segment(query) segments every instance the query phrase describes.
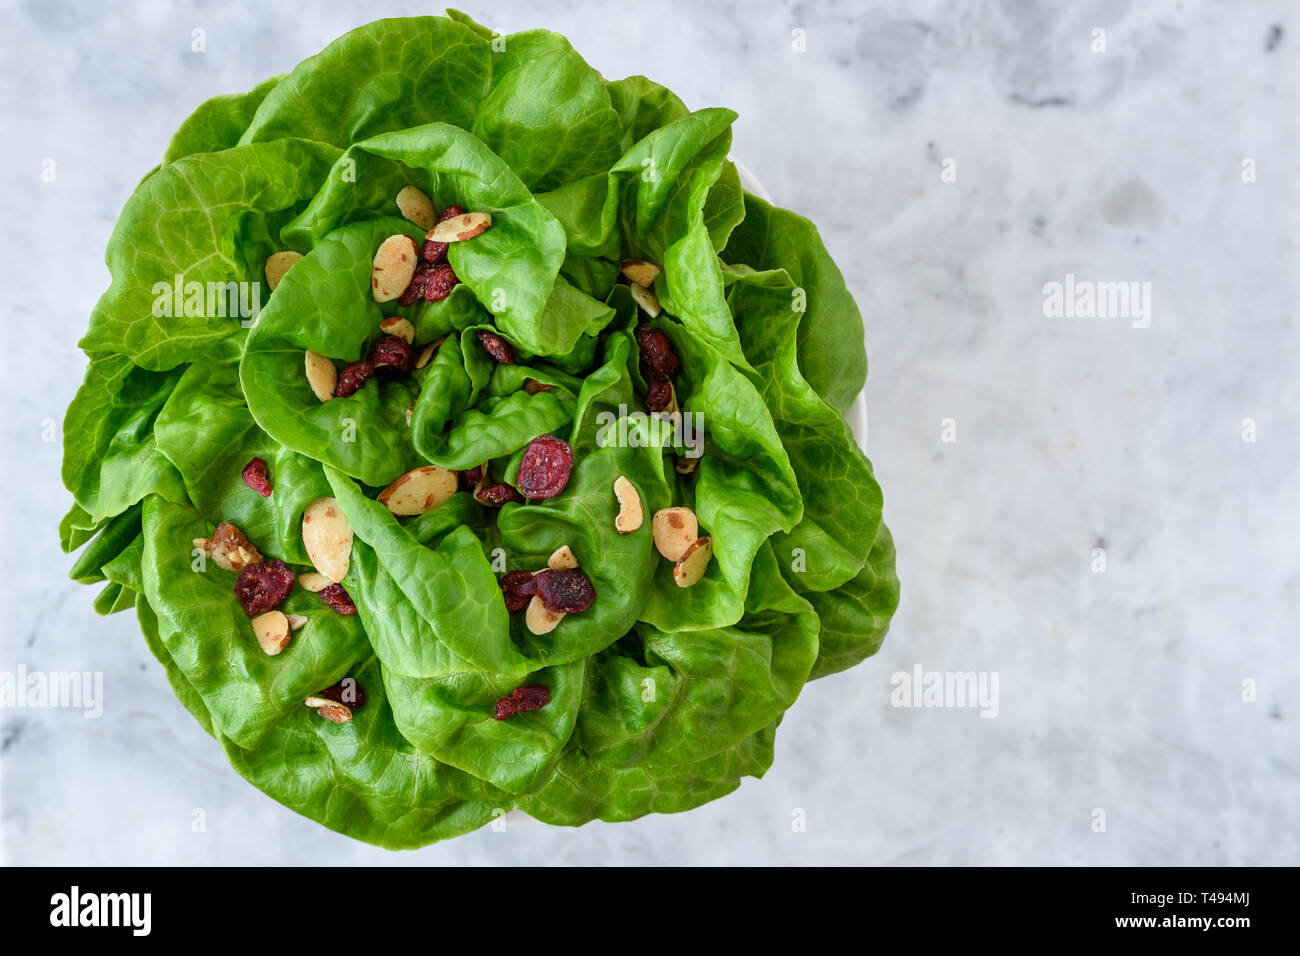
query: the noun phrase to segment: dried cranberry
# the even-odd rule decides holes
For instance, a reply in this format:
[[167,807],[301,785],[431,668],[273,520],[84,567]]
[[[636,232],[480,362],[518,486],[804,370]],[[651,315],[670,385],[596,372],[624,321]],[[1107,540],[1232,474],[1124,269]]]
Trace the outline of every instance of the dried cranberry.
[[421,245],[420,254],[422,259],[429,264],[437,264],[444,260],[449,247],[449,243],[426,238]]
[[433,268],[426,281],[423,293],[424,299],[429,302],[441,301],[447,298],[460,281],[450,265],[442,264]]
[[592,583],[583,571],[576,569],[555,570],[547,569],[535,574],[537,594],[546,608],[551,611],[573,613],[587,610],[595,600],[596,596]]
[[508,502],[524,502],[524,497],[512,486],[505,483],[498,483],[481,487],[474,495],[475,499],[482,504],[493,507],[500,507]]
[[374,367],[376,372],[408,372],[413,369],[417,358],[416,350],[401,337],[394,335],[384,335],[372,345],[367,359]]
[[252,618],[275,609],[287,598],[295,579],[295,573],[281,560],[275,560],[251,563],[241,569],[234,588],[235,596],[248,617]]
[[431,262],[420,261],[417,265],[410,282],[398,300],[398,304],[402,306],[410,306],[424,297],[429,279],[435,267]]
[[353,678],[345,678],[333,685],[318,692],[315,696],[330,700],[354,709],[364,706],[366,699],[365,693],[361,684]]
[[353,615],[357,613],[357,608],[347,592],[341,584],[335,583],[327,586],[319,591],[318,595],[323,602],[337,613],[344,615]]
[[573,453],[567,442],[550,435],[542,435],[530,442],[523,455],[518,473],[519,492],[528,500],[540,500],[552,498],[561,493],[569,481],[573,463]]
[[666,334],[661,330],[642,325],[636,329],[636,337],[642,361],[650,372],[652,378],[665,382],[680,371],[681,365]]
[[356,393],[374,373],[374,366],[369,360],[363,360],[345,365],[340,371],[335,391],[335,397],[347,397]]
[[472,490],[484,479],[484,470],[483,466],[477,466],[473,468],[458,471],[459,488],[463,491],[468,490]]
[[494,715],[496,720],[503,720],[521,713],[534,711],[542,708],[549,702],[550,698],[549,688],[543,684],[517,686],[510,696],[497,701]]
[[508,343],[498,335],[485,331],[480,331],[477,336],[484,349],[497,361],[504,364],[514,364],[515,359],[513,351]]
[[533,573],[525,571],[513,571],[506,574],[501,578],[500,583],[508,613],[525,609],[530,602],[531,598],[536,592],[536,585]]
[[264,497],[269,497],[272,493],[272,483],[270,479],[267,463],[259,457],[254,457],[244,468],[242,474],[242,480],[249,488],[257,492]]
[[673,396],[673,389],[671,383],[667,381],[652,381],[648,388],[645,405],[647,411],[653,413],[662,412],[670,406]]

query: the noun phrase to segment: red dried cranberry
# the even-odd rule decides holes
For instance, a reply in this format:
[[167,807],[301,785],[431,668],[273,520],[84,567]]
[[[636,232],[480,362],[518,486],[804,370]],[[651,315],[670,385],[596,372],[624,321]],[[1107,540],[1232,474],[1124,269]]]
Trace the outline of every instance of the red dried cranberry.
[[242,472],[242,480],[250,488],[264,497],[269,497],[272,493],[272,487],[267,464],[263,459],[255,456],[245,467]]
[[337,613],[344,615],[353,615],[357,613],[357,608],[347,592],[341,584],[335,583],[327,586],[319,591],[318,595],[323,602]]
[[345,365],[340,371],[335,391],[335,397],[348,397],[356,393],[374,373],[374,366],[369,360],[363,360]]
[[315,696],[330,700],[354,709],[364,706],[366,699],[365,693],[361,684],[353,678],[345,678],[333,685],[318,692]]
[[444,260],[449,247],[449,243],[426,238],[421,245],[420,254],[422,259],[430,265],[439,263]]
[[501,578],[500,583],[508,613],[525,609],[530,602],[532,595],[536,593],[536,586],[533,573],[525,571],[513,571],[506,574]]
[[479,341],[490,356],[500,363],[513,365],[515,360],[513,351],[508,343],[498,335],[485,331],[480,331],[477,335]]
[[534,711],[542,708],[549,702],[550,698],[549,688],[543,684],[517,686],[510,696],[497,701],[494,715],[496,720],[503,720],[521,713]]
[[537,594],[546,608],[551,611],[571,613],[586,611],[597,598],[592,583],[583,571],[576,569],[555,570],[547,569],[535,574]]
[[417,265],[411,280],[399,299],[398,304],[402,306],[410,306],[424,297],[428,281],[435,267],[431,262],[420,261]]
[[484,470],[483,466],[477,466],[473,468],[458,471],[459,488],[463,491],[467,490],[471,491],[484,479]]
[[540,500],[552,498],[561,493],[569,481],[573,463],[573,453],[568,443],[554,436],[542,435],[530,442],[523,455],[518,473],[519,492],[528,500]]
[[500,507],[509,502],[524,502],[524,497],[512,486],[505,483],[498,483],[481,487],[474,495],[475,499],[482,504],[492,507]]
[[666,382],[680,371],[681,364],[672,347],[667,335],[662,330],[642,325],[636,329],[636,337],[642,361],[654,379]]
[[394,335],[386,335],[378,339],[371,348],[367,359],[374,367],[376,372],[394,373],[411,371],[414,367],[417,357],[416,350],[401,337]]
[[645,405],[647,411],[653,413],[662,412],[670,406],[673,396],[673,389],[671,383],[667,381],[652,381],[648,388]]
[[447,298],[460,281],[450,265],[442,264],[433,268],[426,281],[423,293],[424,299],[429,302],[441,301]]
[[252,618],[277,608],[287,598],[295,579],[295,574],[281,559],[248,564],[240,571],[234,589],[235,596],[248,617]]

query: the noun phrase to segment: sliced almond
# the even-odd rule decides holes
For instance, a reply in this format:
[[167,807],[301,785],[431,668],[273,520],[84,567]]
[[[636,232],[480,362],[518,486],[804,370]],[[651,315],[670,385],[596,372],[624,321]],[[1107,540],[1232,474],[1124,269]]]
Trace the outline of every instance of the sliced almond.
[[305,615],[293,614],[287,614],[286,616],[290,631],[295,631],[301,628],[307,624],[309,620]]
[[322,717],[334,723],[339,724],[350,722],[352,718],[352,713],[350,709],[344,705],[331,701],[322,706],[317,709],[317,713]]
[[669,561],[679,561],[698,538],[698,519],[690,508],[678,506],[660,510],[652,517],[652,535],[656,549]]
[[310,696],[304,699],[304,705],[311,708],[320,708],[333,702],[328,699],[315,696]]
[[705,574],[713,553],[711,539],[706,536],[697,539],[687,550],[677,562],[674,568],[674,579],[677,586],[684,588],[690,587],[699,582]]
[[623,261],[622,268],[622,273],[633,283],[643,288],[649,288],[661,272],[659,267],[651,263],[639,260]]
[[470,212],[440,222],[433,226],[426,235],[426,239],[441,242],[467,241],[479,235],[492,225],[492,215],[485,212]]
[[386,507],[392,514],[400,516],[418,515],[438,507],[458,491],[459,479],[456,472],[433,465],[418,468],[401,476],[388,486],[378,497],[378,501]]
[[428,365],[435,355],[446,336],[442,336],[434,341],[427,344],[422,350],[416,362],[415,369],[421,369]]
[[334,582],[323,574],[316,572],[309,572],[297,576],[298,583],[306,590],[313,593],[317,593],[330,585]]
[[691,475],[696,471],[700,458],[682,455],[677,457],[674,466],[677,473],[681,475]]
[[638,306],[652,318],[658,317],[662,310],[658,299],[654,292],[634,283],[628,286],[632,296]]
[[303,544],[313,566],[333,583],[340,583],[348,572],[354,533],[335,497],[322,497],[313,501],[305,510],[302,525]]
[[563,545],[548,558],[547,567],[553,570],[560,570],[575,569],[580,566],[577,558],[568,545]]
[[410,405],[404,412],[406,424],[409,428],[411,425],[413,414],[414,406]]
[[406,341],[408,345],[413,344],[415,332],[414,327],[410,321],[402,317],[396,316],[383,319],[378,326],[385,334],[398,336]]
[[644,509],[638,491],[629,479],[621,475],[614,482],[613,489],[620,506],[620,510],[615,521],[616,530],[621,534],[628,534],[636,531],[642,526],[644,518]]
[[337,384],[338,372],[332,360],[325,356],[311,350],[306,350],[305,359],[306,377],[313,392],[320,402],[325,402],[332,398]]
[[419,259],[415,240],[404,234],[397,234],[385,239],[376,252],[373,260],[371,284],[373,297],[378,302],[386,302],[399,298],[409,285]]
[[433,203],[427,195],[417,188],[411,185],[406,185],[400,190],[396,197],[396,204],[403,217],[407,219],[426,230],[430,229],[435,223],[436,215]]
[[525,623],[530,632],[536,635],[543,635],[552,632],[564,616],[565,612],[551,611],[544,606],[539,596],[534,595],[531,600],[525,612]]
[[271,656],[279,655],[290,643],[290,623],[286,615],[278,610],[273,610],[252,618],[251,623],[258,642],[264,652]]
[[528,378],[524,382],[524,391],[530,395],[535,395],[544,392],[550,392],[555,390],[556,386],[552,384],[542,382],[538,379]]
[[302,254],[294,251],[279,251],[271,254],[266,260],[264,267],[267,283],[271,291],[275,291],[283,277],[297,261],[303,258]]
[[222,522],[217,526],[211,539],[201,538],[193,539],[193,546],[201,550],[220,567],[226,570],[238,572],[249,564],[262,562],[263,557],[236,526],[227,522]]

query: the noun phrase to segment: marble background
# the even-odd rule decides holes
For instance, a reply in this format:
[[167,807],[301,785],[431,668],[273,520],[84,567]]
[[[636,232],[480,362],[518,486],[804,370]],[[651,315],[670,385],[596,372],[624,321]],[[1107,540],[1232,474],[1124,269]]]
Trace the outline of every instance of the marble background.
[[[774,769],[728,798],[688,814],[570,830],[533,825],[483,831],[418,852],[394,854],[351,842],[287,811],[242,781],[172,696],[129,615],[96,619],[89,591],[67,581],[54,527],[68,504],[46,420],[60,420],[84,369],[75,344],[108,277],[101,253],[121,205],[183,117],[208,95],[245,90],[369,18],[427,11],[420,3],[31,2],[0,12],[0,114],[6,131],[0,265],[5,494],[0,516],[3,669],[103,671],[107,705],[98,721],[63,710],[0,710],[0,852],[5,863],[358,864],[1294,864],[1300,861],[1300,706],[1296,644],[1300,604],[1300,341],[1296,327],[1297,47],[1300,23],[1290,2],[865,2],[755,3],[530,1],[463,5],[503,32],[541,25],[563,32],[606,76],[646,73],[678,91],[691,106],[728,105],[739,111],[734,148],[778,200],[818,222],[868,321],[870,445],[898,545],[904,601],[881,653],[861,667],[809,686],[782,726]],[[1152,321],[1044,318],[1042,286],[1065,278],[1152,283]],[[1000,714],[890,706],[891,674],[924,669],[998,673]],[[207,53],[190,52],[193,28],[206,29]],[[43,159],[57,160],[57,182],[41,182]],[[207,832],[191,832],[192,809],[206,810]],[[1095,547],[1106,549],[1106,572],[1091,570]],[[1242,160],[1255,160],[1256,182],[1242,182]],[[806,811],[807,832],[792,832],[794,810]],[[1092,52],[1094,29],[1105,30],[1106,52]],[[1106,832],[1092,830],[1095,808],[1106,811]],[[805,30],[806,52],[792,50],[794,29]]]

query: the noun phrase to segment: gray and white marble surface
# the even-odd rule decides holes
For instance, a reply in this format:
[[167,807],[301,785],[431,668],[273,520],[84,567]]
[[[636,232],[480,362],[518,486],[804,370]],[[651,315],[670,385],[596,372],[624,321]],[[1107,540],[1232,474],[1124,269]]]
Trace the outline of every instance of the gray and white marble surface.
[[[0,114],[6,133],[0,230],[5,488],[0,516],[1,670],[102,671],[105,709],[97,720],[72,710],[0,709],[0,859],[9,864],[1110,864],[1294,864],[1300,861],[1300,505],[1300,335],[1296,332],[1298,10],[1286,0],[1251,2],[751,2],[538,0],[465,4],[471,14],[505,32],[542,25],[563,33],[607,77],[643,72],[674,89],[693,107],[728,105],[739,112],[734,149],[779,202],[813,218],[848,279],[867,321],[869,444],[898,548],[903,603],[881,653],[856,669],[809,685],[780,728],[774,769],[725,799],[686,814],[571,830],[532,825],[486,830],[412,853],[389,853],[335,835],[283,808],[241,780],[174,698],[129,614],[96,618],[89,591],[69,582],[54,528],[70,501],[60,484],[56,426],[84,371],[76,343],[108,278],[101,254],[121,205],[195,104],[286,70],[347,29],[380,16],[428,12],[418,3],[143,2],[115,4],[30,1],[0,11]],[[893,674],[924,671],[997,674],[998,712],[892,706]],[[1076,281],[1149,283],[1149,319],[1045,316],[1044,284]],[[193,29],[206,30],[206,53],[191,52]],[[206,831],[192,831],[193,810],[205,810]]]

